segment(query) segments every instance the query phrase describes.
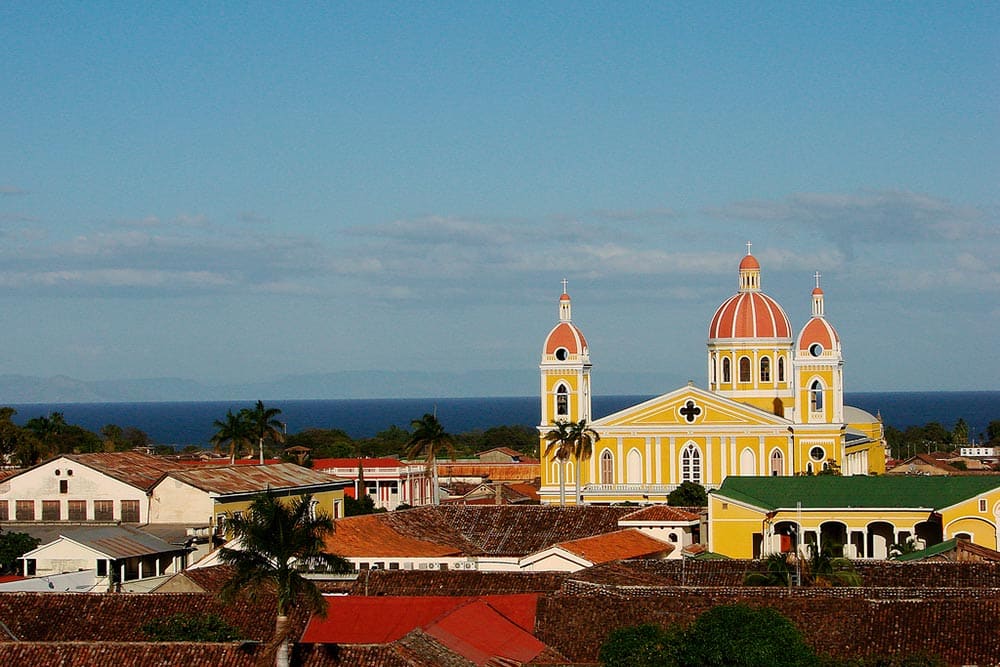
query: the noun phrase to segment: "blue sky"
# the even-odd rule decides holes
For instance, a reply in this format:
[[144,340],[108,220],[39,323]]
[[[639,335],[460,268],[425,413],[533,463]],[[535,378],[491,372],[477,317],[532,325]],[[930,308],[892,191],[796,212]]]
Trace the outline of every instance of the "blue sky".
[[601,371],[656,373],[664,391],[689,378],[704,385],[706,327],[717,305],[736,290],[736,267],[749,239],[763,266],[763,289],[781,302],[796,328],[808,319],[813,271],[822,272],[828,317],[844,338],[847,390],[997,389],[1000,282],[1000,3],[296,3],[10,3],[0,4],[0,306],[5,314],[0,374],[65,375],[87,380],[172,376],[208,382],[241,382],[291,374],[356,370],[523,369],[533,387],[542,341],[555,320],[561,278],[568,277],[576,321],[590,338],[597,394]]

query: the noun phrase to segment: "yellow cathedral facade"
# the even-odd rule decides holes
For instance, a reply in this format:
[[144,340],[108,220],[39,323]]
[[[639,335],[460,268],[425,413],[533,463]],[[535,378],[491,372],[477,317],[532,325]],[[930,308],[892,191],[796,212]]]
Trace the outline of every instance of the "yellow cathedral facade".
[[[714,490],[729,476],[796,476],[835,470],[843,475],[883,474],[885,455],[882,424],[876,416],[843,403],[843,359],[839,334],[825,316],[823,291],[818,276],[811,296],[812,316],[796,334],[780,304],[761,290],[761,266],[749,250],[739,264],[739,290],[717,308],[710,322],[707,344],[707,390],[690,384],[599,419],[591,416],[591,359],[586,337],[573,321],[565,280],[559,302],[559,320],[545,339],[540,366],[541,416],[541,499],[543,503],[576,502],[576,487],[584,504],[665,502],[668,494],[687,480]],[[588,456],[559,460],[547,450],[545,435],[559,422],[583,421],[601,436]]]

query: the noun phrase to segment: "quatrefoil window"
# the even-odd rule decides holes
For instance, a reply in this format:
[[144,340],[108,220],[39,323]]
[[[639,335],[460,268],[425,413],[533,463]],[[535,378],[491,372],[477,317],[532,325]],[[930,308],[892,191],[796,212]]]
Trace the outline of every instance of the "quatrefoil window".
[[693,400],[688,400],[682,408],[680,408],[679,412],[685,419],[689,423],[693,423],[698,416],[702,414],[702,409],[695,404]]

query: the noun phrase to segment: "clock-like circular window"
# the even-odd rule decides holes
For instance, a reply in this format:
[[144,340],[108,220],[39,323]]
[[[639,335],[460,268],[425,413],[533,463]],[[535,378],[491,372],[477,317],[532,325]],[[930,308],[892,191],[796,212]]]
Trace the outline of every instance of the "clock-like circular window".
[[555,351],[555,355],[557,359],[561,361],[565,361],[568,357],[568,351],[565,347],[560,347]]
[[809,351],[810,355],[814,357],[818,357],[822,355],[824,351],[823,346],[819,343],[814,343],[809,346]]
[[818,461],[822,461],[825,457],[825,451],[822,447],[816,446],[810,449],[810,456],[813,460]]

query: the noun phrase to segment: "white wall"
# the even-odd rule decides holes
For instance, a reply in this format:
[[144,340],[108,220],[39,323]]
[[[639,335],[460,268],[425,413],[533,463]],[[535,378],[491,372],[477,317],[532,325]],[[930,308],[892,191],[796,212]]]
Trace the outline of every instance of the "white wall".
[[149,523],[176,523],[196,525],[208,525],[213,518],[214,500],[208,493],[169,476],[159,482],[153,489],[150,498]]
[[[94,521],[94,500],[113,500],[114,520],[121,520],[121,500],[139,500],[139,523],[148,522],[148,501],[144,491],[71,460],[60,457],[8,479],[0,483],[0,500],[8,500],[8,520],[16,521],[16,500],[35,500],[35,521],[41,521],[43,500],[60,500],[60,516],[62,521],[68,521],[69,510],[68,500],[83,500],[87,502],[87,521]],[[66,481],[67,493],[60,493],[60,481]]]

